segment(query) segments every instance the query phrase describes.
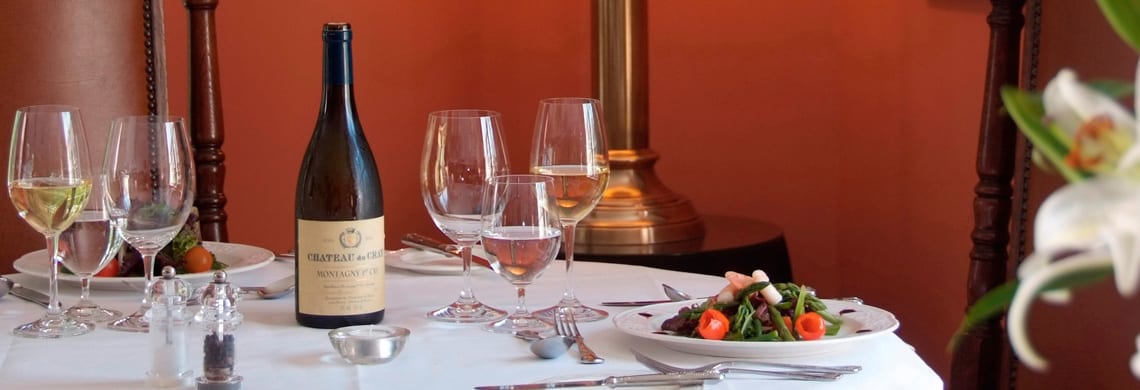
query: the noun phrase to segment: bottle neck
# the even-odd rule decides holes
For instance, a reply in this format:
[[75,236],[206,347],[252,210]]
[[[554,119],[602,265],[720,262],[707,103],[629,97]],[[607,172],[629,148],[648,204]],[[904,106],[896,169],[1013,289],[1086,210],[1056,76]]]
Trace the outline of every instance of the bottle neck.
[[335,86],[351,86],[353,83],[353,76],[351,46],[351,42],[347,40],[326,38],[324,45],[323,79],[326,89]]

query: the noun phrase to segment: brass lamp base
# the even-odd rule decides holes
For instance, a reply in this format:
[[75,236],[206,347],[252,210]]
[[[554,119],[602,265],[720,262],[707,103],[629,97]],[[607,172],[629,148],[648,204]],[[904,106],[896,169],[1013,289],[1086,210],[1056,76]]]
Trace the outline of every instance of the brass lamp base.
[[580,222],[576,230],[575,254],[637,254],[672,253],[692,247],[699,248],[705,233],[703,221],[689,200],[670,191],[655,174],[653,167],[660,155],[650,149],[633,150],[610,150],[608,154],[611,168],[610,180],[602,199],[592,213]]

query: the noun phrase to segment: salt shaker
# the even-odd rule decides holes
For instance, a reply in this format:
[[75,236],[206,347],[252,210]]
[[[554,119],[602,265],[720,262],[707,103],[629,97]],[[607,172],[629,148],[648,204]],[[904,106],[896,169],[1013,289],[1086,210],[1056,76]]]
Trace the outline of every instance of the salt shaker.
[[189,385],[192,374],[187,361],[186,337],[191,316],[187,309],[187,302],[191,294],[191,286],[186,282],[176,277],[174,268],[166,265],[162,271],[162,278],[154,281],[149,296],[150,307],[145,314],[148,325],[149,340],[152,356],[150,369],[147,373],[147,385],[153,387],[181,387]]
[[197,389],[202,390],[240,390],[242,377],[234,374],[235,350],[235,338],[233,332],[242,322],[243,316],[237,309],[236,305],[241,296],[241,290],[229,284],[225,271],[216,271],[211,282],[202,293],[200,309],[194,317],[194,322],[205,331],[203,339],[203,375],[197,378]]

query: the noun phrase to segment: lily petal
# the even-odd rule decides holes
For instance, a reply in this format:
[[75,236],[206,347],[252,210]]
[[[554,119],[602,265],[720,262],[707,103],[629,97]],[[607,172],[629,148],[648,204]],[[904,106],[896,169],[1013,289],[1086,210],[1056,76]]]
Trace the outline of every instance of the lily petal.
[[1048,362],[1034,349],[1029,341],[1026,326],[1028,312],[1040,290],[1055,278],[1082,270],[1111,266],[1112,262],[1104,253],[1092,252],[1085,252],[1071,257],[1063,261],[1052,263],[1037,272],[1022,280],[1010,304],[1008,312],[1008,330],[1011,346],[1023,364],[1037,371],[1045,371],[1048,367]]
[[1054,192],[1042,203],[1034,224],[1034,245],[1037,251],[1049,253],[1064,250],[1074,250],[1089,249],[1102,243],[1101,228],[1109,224],[1123,205],[1135,202],[1140,195],[1140,186],[1128,180],[1117,177],[1097,177],[1092,179],[1067,185]]
[[1054,79],[1047,85],[1043,95],[1043,101],[1047,115],[1066,132],[1071,136],[1083,124],[1096,116],[1107,116],[1112,122],[1115,128],[1126,128],[1129,134],[1134,136],[1136,124],[1132,114],[1119,104],[1111,97],[1091,89],[1080,82],[1075,72],[1070,69],[1066,68],[1058,72]]

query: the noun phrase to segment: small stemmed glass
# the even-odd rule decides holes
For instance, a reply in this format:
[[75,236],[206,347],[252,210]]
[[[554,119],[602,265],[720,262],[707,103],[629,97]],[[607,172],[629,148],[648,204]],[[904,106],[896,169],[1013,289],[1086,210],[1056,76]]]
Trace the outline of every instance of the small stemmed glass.
[[[79,301],[64,311],[67,316],[80,321],[103,322],[122,316],[121,312],[102,307],[90,299],[90,282],[92,277],[117,256],[122,243],[122,238],[111,222],[102,201],[105,175],[98,174],[93,176],[91,195],[86,206],[72,225],[60,235],[60,257],[63,265],[80,278],[80,291]],[[91,153],[95,157],[101,154]]]
[[610,169],[600,101],[589,98],[548,98],[540,101],[530,159],[531,173],[549,176],[555,180],[552,193],[556,199],[563,229],[562,242],[567,274],[567,280],[561,301],[555,306],[538,311],[535,315],[552,321],[560,308],[573,310],[573,317],[581,322],[602,320],[608,316],[608,312],[583,305],[575,295],[572,275],[574,254],[575,229],[578,222],[590,214],[602,197],[609,180]]
[[107,175],[104,202],[112,222],[122,235],[124,240],[138,250],[142,256],[146,283],[141,307],[134,313],[111,322],[107,328],[122,331],[147,332],[148,324],[144,316],[150,305],[149,298],[154,278],[154,263],[156,255],[182,228],[192,209],[195,189],[194,172],[190,141],[182,118],[159,116],[133,116],[117,118],[113,121],[102,172]]
[[60,261],[59,235],[72,225],[87,203],[92,184],[87,141],[78,107],[52,105],[23,107],[17,110],[13,130],[8,171],[8,185],[9,195],[21,218],[45,237],[50,261],[49,284],[49,302],[45,315],[36,321],[18,326],[12,331],[15,336],[34,338],[56,338],[86,334],[95,328],[92,323],[69,318],[63,314],[58,295],[58,277]]
[[554,200],[549,193],[554,181],[549,177],[537,175],[507,175],[496,177],[486,189],[483,196],[484,205],[482,218],[481,241],[495,272],[517,288],[517,302],[514,313],[504,319],[485,325],[484,329],[498,333],[516,333],[520,331],[533,331],[539,333],[552,329],[550,325],[537,319],[527,310],[525,302],[525,288],[544,272],[557,255],[562,234],[559,219]]
[[470,281],[472,249],[480,237],[483,191],[493,177],[508,173],[507,159],[500,132],[499,113],[485,110],[446,110],[430,113],[422,159],[420,185],[426,208],[437,227],[461,248],[463,271],[463,286],[457,301],[428,313],[429,318],[448,322],[469,323],[493,321],[506,316],[506,311],[485,305],[475,298]]

